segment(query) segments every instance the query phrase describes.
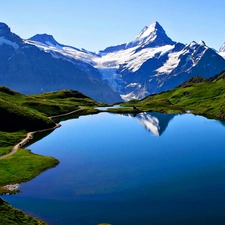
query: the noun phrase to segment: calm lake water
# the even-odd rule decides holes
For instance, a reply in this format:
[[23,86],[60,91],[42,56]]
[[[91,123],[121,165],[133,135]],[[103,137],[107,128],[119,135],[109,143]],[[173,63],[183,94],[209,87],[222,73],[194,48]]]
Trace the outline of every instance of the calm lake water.
[[62,126],[43,139],[29,146],[32,151],[39,154],[54,156],[60,160],[60,165],[43,173],[35,179],[20,186],[21,193],[13,196],[4,196],[4,199],[14,206],[40,218],[52,225],[96,225],[100,223],[108,223],[114,225],[156,225],[166,224],[199,225],[203,224],[218,225],[225,224],[225,126],[220,121],[210,120],[203,117],[189,114],[181,115],[171,115],[155,113],[143,113],[133,117],[128,115],[124,116],[106,113],[101,113],[96,115],[85,116],[75,119],[62,122]]

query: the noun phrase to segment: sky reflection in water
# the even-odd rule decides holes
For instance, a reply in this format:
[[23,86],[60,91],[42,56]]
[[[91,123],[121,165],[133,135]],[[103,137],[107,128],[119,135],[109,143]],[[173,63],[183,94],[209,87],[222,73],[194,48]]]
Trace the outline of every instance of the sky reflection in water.
[[21,193],[16,196],[6,196],[5,199],[17,207],[30,212],[54,224],[67,224],[90,225],[106,222],[117,225],[124,225],[149,224],[219,224],[225,223],[225,140],[225,129],[219,121],[209,120],[203,117],[188,114],[184,115],[171,115],[155,113],[142,113],[134,117],[130,115],[122,116],[106,113],[102,113],[97,115],[82,117],[78,119],[62,122],[63,126],[38,142],[32,144],[29,148],[35,153],[54,156],[60,160],[59,166],[47,171],[36,178],[20,187]]

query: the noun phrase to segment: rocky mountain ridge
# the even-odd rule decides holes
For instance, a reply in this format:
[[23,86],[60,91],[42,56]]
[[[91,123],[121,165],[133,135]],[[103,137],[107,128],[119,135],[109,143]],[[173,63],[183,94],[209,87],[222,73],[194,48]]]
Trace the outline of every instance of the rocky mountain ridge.
[[80,50],[76,48],[59,44],[61,47],[44,42],[35,41],[32,37],[28,42],[47,52],[51,52],[52,56],[62,58],[82,67],[84,71],[88,71],[87,66],[88,65],[96,69],[96,74],[115,91],[119,93],[124,100],[141,99],[148,95],[170,89],[180,84],[193,76],[200,75],[207,78],[219,73],[225,69],[225,60],[219,54],[209,47],[202,40],[198,43],[194,41],[186,45],[175,41],[168,37],[162,26],[158,22],[154,22],[149,27],[145,26],[137,36],[132,41],[115,46],[108,47],[97,54],[84,50]]
[[[194,76],[200,75],[205,78],[211,77],[225,70],[225,60],[220,53],[209,47],[202,40],[198,43],[194,41],[186,45],[182,43],[176,42],[169,38],[163,28],[158,22],[154,22],[149,26],[145,26],[137,36],[133,40],[126,43],[115,46],[108,47],[97,54],[86,50],[58,43],[53,36],[45,34],[36,35],[27,40],[11,41],[11,46],[14,45],[14,51],[21,54],[17,62],[23,58],[22,54],[28,54],[33,63],[38,63],[42,68],[56,61],[60,63],[61,73],[71,74],[71,69],[76,70],[76,74],[71,80],[71,75],[56,75],[60,69],[47,68],[49,72],[45,71],[39,71],[39,75],[35,74],[35,77],[40,84],[45,83],[45,85],[35,91],[41,91],[52,90],[60,88],[69,88],[76,89],[83,92],[96,100],[101,101],[106,100],[110,102],[120,101],[119,93],[124,101],[135,99],[141,99],[150,94],[157,93],[173,88]],[[24,62],[24,73],[27,78],[32,75],[34,68],[28,63]],[[90,85],[80,80],[85,79],[92,83],[94,82],[96,87],[89,89]],[[47,74],[54,73],[47,81],[45,76],[40,76],[40,74]],[[47,85],[50,80],[55,84]],[[75,84],[80,83],[81,89]],[[93,95],[100,91],[97,97]],[[32,86],[32,82],[28,82],[29,86]],[[11,88],[19,86],[15,84]],[[24,84],[24,90],[28,87]],[[40,62],[41,58],[45,61]],[[0,36],[0,42],[2,37]],[[11,51],[10,55],[13,55]]]
[[[92,76],[83,70],[82,70],[81,66],[77,66],[68,61],[53,56],[47,51],[43,51],[35,46],[30,44],[25,40],[22,39],[17,35],[11,32],[10,28],[5,23],[0,23],[0,84],[25,94],[32,94],[63,89],[71,89],[80,91],[98,101],[110,103],[121,101],[119,94],[113,91],[108,85],[98,78],[100,75],[92,73]],[[93,68],[94,71],[98,71]]]

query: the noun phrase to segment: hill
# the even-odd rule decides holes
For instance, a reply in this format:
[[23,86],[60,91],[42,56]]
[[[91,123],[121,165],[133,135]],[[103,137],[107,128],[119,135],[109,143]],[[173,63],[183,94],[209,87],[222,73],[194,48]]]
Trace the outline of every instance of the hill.
[[[56,117],[60,115],[67,115],[73,113],[71,116],[75,117],[85,114],[98,112],[94,107],[102,104],[96,102],[80,92],[71,90],[63,90],[55,92],[50,92],[37,95],[29,95],[27,96],[2,86],[0,89],[0,113],[2,120],[0,128],[0,171],[1,175],[0,182],[0,186],[13,183],[26,181],[36,176],[44,170],[58,164],[58,160],[48,157],[38,156],[26,150],[19,149],[12,155],[4,159],[2,156],[6,155],[12,151],[13,147],[26,137],[28,134],[34,136],[33,134],[27,132],[31,132],[38,131],[38,134],[34,137],[34,141],[43,137],[56,128],[56,123],[52,117]],[[43,134],[39,133],[40,129],[42,131],[48,131],[48,133]],[[21,147],[25,144],[20,144],[19,147]],[[0,192],[2,191],[0,187]]]
[[99,104],[90,98],[77,91],[67,90],[62,90],[55,92],[50,92],[37,95],[29,95],[27,96],[11,90],[9,88],[1,86],[0,89],[0,113],[2,120],[0,131],[17,131],[22,130],[31,131],[45,129],[55,126],[55,122],[47,117],[51,116],[66,113],[78,109],[80,105],[93,106]]
[[[25,182],[32,179],[47,169],[57,166],[59,162],[58,160],[51,157],[34,154],[30,150],[21,149],[21,145],[18,143],[26,137],[28,131],[33,131],[44,130],[50,128],[55,128],[56,124],[51,117],[58,115],[66,115],[71,112],[76,112],[76,114],[71,116],[76,116],[98,111],[93,107],[98,105],[100,106],[104,104],[100,104],[80,92],[71,90],[62,90],[54,92],[50,92],[37,95],[25,95],[14,91],[4,86],[0,86],[0,114],[2,121],[0,126],[0,194],[17,192],[17,189],[10,190],[8,186]],[[13,208],[0,198],[0,224],[46,224],[25,214],[21,211]],[[5,156],[15,148],[13,148],[17,143],[20,148],[15,151],[15,153],[5,158],[1,156]],[[43,134],[38,133],[32,141],[36,141],[49,133],[50,132]]]
[[201,77],[195,77],[190,79],[181,85],[171,90],[163,92],[159,94],[149,96],[139,101],[135,100],[122,104],[128,106],[135,106],[141,111],[155,111],[169,113],[177,113],[189,111],[194,114],[203,115],[210,118],[225,119],[225,105],[224,101],[225,97],[225,72],[223,72],[218,75],[211,78],[206,79]]

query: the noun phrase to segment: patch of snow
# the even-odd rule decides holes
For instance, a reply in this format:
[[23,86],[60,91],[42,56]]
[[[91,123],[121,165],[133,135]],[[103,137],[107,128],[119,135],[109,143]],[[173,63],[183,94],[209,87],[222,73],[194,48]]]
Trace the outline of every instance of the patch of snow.
[[121,97],[124,101],[128,101],[132,100],[137,99],[136,93],[135,95],[133,92],[131,92],[129,93],[124,95],[120,95]]
[[196,47],[197,43],[194,41],[193,41],[187,46],[191,49],[194,50]]
[[[219,52],[219,55],[223,57],[225,60],[225,52]],[[214,57],[215,57],[215,55],[211,56]]]
[[174,46],[169,45],[165,45],[167,46],[164,46],[156,48],[147,48],[143,49],[140,51],[136,53],[130,57],[129,61],[127,61],[127,63],[126,68],[133,72],[136,72],[143,64],[145,62],[149,59],[153,58],[156,55],[160,54],[160,56],[165,54],[170,51],[173,47]]
[[145,48],[141,50],[136,52],[137,47],[130,48],[128,49],[110,53],[101,57],[102,58],[95,58],[94,60],[96,63],[96,68],[98,68],[112,66],[119,68],[119,65],[124,64],[126,64],[124,68],[129,70],[133,72],[137,71],[142,65],[143,63],[149,59],[154,57],[157,53],[161,55],[165,54],[172,49],[173,49],[174,46],[170,45],[166,45],[161,47],[155,48]]
[[103,68],[99,68],[99,71],[102,75],[102,80],[106,82],[114,91],[120,92],[121,88],[121,84],[120,86],[119,83],[122,82],[121,75],[117,74],[116,70],[117,70],[116,68],[112,68],[102,67]]
[[[54,53],[58,53],[57,57],[60,58],[59,54],[60,54],[65,57],[67,57],[63,59],[70,61],[71,59],[80,60],[90,64],[93,65],[94,61],[93,62],[93,58],[98,57],[94,55],[86,52],[81,51],[72,47],[68,47],[68,46],[63,47],[58,45],[57,46],[53,45],[54,44],[49,45],[39,42],[30,40],[26,40],[25,43],[27,43],[33,45],[46,52]],[[56,54],[53,56],[56,57]],[[50,44],[50,43],[51,42],[47,43]]]
[[172,53],[168,54],[168,59],[164,64],[164,65],[156,70],[159,74],[158,75],[166,73],[167,74],[171,73],[178,65],[180,61],[179,57],[182,53],[182,51],[174,53]]
[[3,38],[5,37],[0,37],[0,45],[7,44],[5,45],[9,45],[12,46],[16,51],[19,47],[19,45],[15,42],[11,42],[10,40]]
[[141,31],[135,38],[136,40],[141,38],[142,37],[143,37],[147,34],[148,26],[145,26]]
[[50,42],[51,41],[46,41],[46,44],[50,46],[55,47],[60,50],[62,49],[62,46],[57,44],[56,45]]
[[202,39],[198,44],[202,46],[205,46],[206,45],[204,41]]
[[130,83],[130,84],[125,87],[125,88],[138,86],[140,84],[138,83]]

